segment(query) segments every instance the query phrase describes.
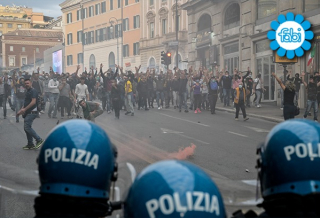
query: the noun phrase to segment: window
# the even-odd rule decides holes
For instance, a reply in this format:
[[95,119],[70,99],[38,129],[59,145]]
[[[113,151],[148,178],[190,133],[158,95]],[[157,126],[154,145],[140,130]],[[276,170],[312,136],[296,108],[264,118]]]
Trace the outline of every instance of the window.
[[94,43],[94,31],[89,31],[91,32],[87,32],[86,35],[87,39],[86,37],[86,44],[90,44]]
[[83,8],[82,13],[82,19],[88,18],[87,17],[87,8]]
[[110,0],[110,10],[113,10],[113,0]]
[[108,40],[107,32],[107,28],[103,28],[102,31],[102,39],[104,40]]
[[67,58],[67,64],[68,66],[73,65],[73,56],[72,55],[68,55]]
[[149,0],[149,6],[153,6],[154,4],[154,0]]
[[154,22],[151,22],[150,25],[150,38],[154,38]]
[[83,63],[83,53],[78,53],[77,56],[77,63],[78,65]]
[[67,16],[67,23],[72,23],[72,13],[68,13]]
[[167,32],[167,20],[166,19],[162,19],[162,35],[165,35]]
[[116,38],[121,37],[122,37],[122,25],[121,24],[117,24],[116,26],[115,24],[115,36]]
[[78,10],[77,11],[77,21],[81,19],[81,9],[80,9]]
[[77,43],[83,42],[82,41],[82,31],[78,31],[77,34]]
[[123,57],[129,57],[129,45],[123,45]]
[[129,1],[127,0],[125,0],[125,5],[126,7],[129,3]]
[[89,8],[89,17],[90,17],[94,16],[94,8],[95,7],[91,6]]
[[224,20],[224,28],[225,30],[230,29],[236,27],[240,25],[240,7],[238,3],[232,3],[227,9],[225,13]]
[[101,3],[101,13],[105,13],[106,11],[106,1],[105,1]]
[[137,15],[133,17],[134,19],[134,29],[139,28],[140,28],[140,17],[141,16]]
[[8,28],[12,28],[14,26],[10,23],[8,24],[7,25]]
[[2,36],[2,31],[0,31],[0,36]]
[[15,65],[15,57],[9,57],[9,65],[10,67],[14,67]]
[[118,8],[121,8],[121,1],[123,0],[118,0]]
[[13,46],[10,46],[10,51],[14,51]]
[[67,45],[71,45],[72,43],[72,33],[69,33],[67,36]]
[[100,32],[101,34],[100,30],[101,29],[95,31],[96,33],[95,32],[96,38],[96,42],[99,42],[103,40],[101,40],[101,36]]
[[134,49],[133,55],[139,55],[140,53],[139,49],[140,45],[139,47],[139,42],[137,42],[133,44],[133,51]]
[[25,47],[22,47],[22,52],[25,52]]
[[123,31],[128,31],[129,29],[129,19],[127,18],[123,20],[124,24],[123,29]]
[[27,57],[22,57],[21,60],[21,66],[26,65],[27,65]]
[[20,25],[19,23],[17,26],[18,29],[21,29],[22,27],[21,23]]
[[89,63],[90,69],[91,67],[92,65],[94,69],[95,68],[96,68],[95,56],[92,54],[90,56]]
[[109,27],[107,28],[107,32],[108,38],[106,39],[111,40],[109,39],[114,39],[114,27],[112,26],[113,27]]
[[138,3],[139,1],[140,0],[135,0],[135,3]]
[[83,33],[83,44],[86,45],[87,44],[87,40],[88,38],[87,33]]
[[273,15],[277,13],[277,1],[275,0],[257,0],[257,18],[260,19]]
[[40,52],[38,46],[36,49],[36,53],[39,53]]
[[95,5],[95,15],[99,15],[100,13],[100,3],[99,3]]
[[318,8],[320,7],[320,0],[303,0],[303,12],[307,12]]
[[2,22],[1,24],[0,22],[0,28],[4,27],[3,26]]

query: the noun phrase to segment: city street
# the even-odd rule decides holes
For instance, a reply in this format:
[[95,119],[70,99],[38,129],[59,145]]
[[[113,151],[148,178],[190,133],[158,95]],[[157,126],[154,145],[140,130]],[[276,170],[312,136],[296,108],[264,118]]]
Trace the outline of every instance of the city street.
[[[268,132],[276,123],[254,118],[244,122],[241,115],[239,121],[234,121],[234,114],[218,111],[216,115],[211,115],[210,112],[204,111],[200,114],[186,113],[171,108],[162,110],[152,109],[148,111],[135,111],[135,116],[126,116],[122,112],[119,120],[114,119],[114,114],[103,113],[96,121],[109,135],[113,143],[117,146],[119,154],[118,163],[129,162],[133,164],[138,173],[145,167],[150,164],[161,160],[180,157],[178,151],[189,146],[193,143],[196,147],[192,156],[186,159],[202,168],[214,179],[223,195],[228,214],[240,207],[244,209],[246,204],[253,205],[256,197],[256,183],[257,173],[255,169],[256,159],[256,146],[263,142]],[[5,196],[5,210],[11,215],[10,208],[14,208],[14,213],[18,216],[27,213],[33,215],[33,199],[40,184],[38,180],[36,159],[39,151],[26,151],[21,148],[27,143],[23,128],[23,121],[16,123],[11,113],[7,120],[0,120],[0,136],[1,140],[0,155],[0,183],[2,187],[2,203]],[[58,119],[49,119],[45,113],[41,118],[35,120],[34,128],[43,139],[57,124]],[[15,189],[16,193],[4,189]],[[119,174],[120,178],[125,175]]]

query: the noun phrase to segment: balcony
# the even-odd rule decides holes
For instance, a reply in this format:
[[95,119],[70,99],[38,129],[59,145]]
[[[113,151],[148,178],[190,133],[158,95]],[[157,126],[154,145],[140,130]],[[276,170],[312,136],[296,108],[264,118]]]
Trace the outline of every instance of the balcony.
[[[176,32],[169,32],[171,33],[167,33],[164,38],[162,43],[164,44],[168,44],[170,42],[176,41]],[[188,42],[188,31],[179,31],[178,34],[178,41],[181,42]]]

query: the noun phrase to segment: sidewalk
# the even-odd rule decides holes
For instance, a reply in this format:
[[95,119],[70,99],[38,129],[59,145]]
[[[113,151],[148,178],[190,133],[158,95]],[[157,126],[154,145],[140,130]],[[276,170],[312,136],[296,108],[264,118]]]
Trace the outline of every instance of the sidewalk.
[[[281,110],[279,106],[276,105],[276,102],[271,102],[265,103],[261,102],[261,108],[258,108],[254,106],[249,107],[251,108],[246,107],[247,116],[249,117],[253,117],[266,120],[273,122],[279,123],[284,121],[283,116],[283,110]],[[221,111],[226,111],[230,113],[234,113],[235,115],[235,110],[232,105],[231,100],[230,101],[230,107],[224,107],[219,98],[217,102],[216,110]],[[303,115],[305,110],[303,107],[301,110],[300,108],[300,114],[295,118],[303,118]],[[307,119],[313,120],[313,109],[311,110],[312,116],[308,116]],[[240,109],[240,114],[242,115],[241,111]]]

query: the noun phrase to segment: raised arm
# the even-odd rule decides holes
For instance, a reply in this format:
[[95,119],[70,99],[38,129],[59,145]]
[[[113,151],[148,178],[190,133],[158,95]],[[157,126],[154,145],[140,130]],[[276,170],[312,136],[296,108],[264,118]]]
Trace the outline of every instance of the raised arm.
[[286,87],[285,86],[280,79],[281,78],[278,78],[276,74],[273,72],[272,73],[272,77],[273,75],[283,90],[285,90]]

